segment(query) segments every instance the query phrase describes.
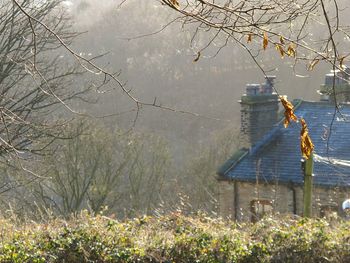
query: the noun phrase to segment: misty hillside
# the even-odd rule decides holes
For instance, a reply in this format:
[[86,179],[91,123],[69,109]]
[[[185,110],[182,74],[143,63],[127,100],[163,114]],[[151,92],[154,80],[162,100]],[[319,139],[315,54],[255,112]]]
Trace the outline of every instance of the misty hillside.
[[[347,114],[350,110],[350,89],[349,46],[350,42],[348,4],[346,0],[325,1],[249,0],[239,1],[213,0],[39,0],[31,1],[5,0],[0,3],[0,54],[0,213],[7,225],[14,218],[21,220],[41,220],[47,216],[68,219],[84,210],[95,216],[105,212],[118,219],[176,213],[190,215],[199,211],[236,220],[256,221],[268,214],[288,214],[308,216],[312,213],[302,208],[314,206],[314,216],[334,218],[334,214],[344,218],[348,215],[342,205],[350,188]],[[302,187],[308,179],[307,203]],[[201,248],[216,250],[215,245]],[[278,121],[285,115],[284,123]]]
[[[202,117],[199,117],[144,107],[136,124],[138,129],[151,131],[164,136],[183,151],[189,145],[206,144],[212,133],[228,126],[238,126],[240,116],[240,107],[238,101],[244,92],[246,83],[261,83],[265,80],[259,69],[244,51],[234,43],[230,43],[217,54],[214,48],[205,51],[197,63],[193,63],[197,50],[205,41],[205,36],[191,44],[192,28],[181,29],[181,25],[175,22],[160,31],[160,29],[174,19],[175,15],[169,10],[156,2],[144,0],[145,1],[128,1],[122,5],[114,1],[104,1],[103,6],[93,1],[74,1],[70,8],[78,30],[85,32],[74,45],[76,49],[92,56],[107,53],[99,62],[113,71],[121,70],[121,75],[135,96],[149,102],[157,101],[165,106],[198,114]],[[280,93],[287,95],[290,99],[299,98],[307,100],[318,100],[319,96],[316,92],[323,81],[324,75],[329,70],[326,65],[321,65],[316,72],[308,72],[303,65],[293,70],[293,61],[287,58],[281,59],[271,51],[261,56],[262,63],[269,72],[277,76],[277,88]],[[101,115],[128,110],[128,100],[119,92],[109,94],[97,108]],[[123,117],[109,118],[107,122],[116,122],[126,127],[130,126],[133,119],[133,114],[128,114]]]

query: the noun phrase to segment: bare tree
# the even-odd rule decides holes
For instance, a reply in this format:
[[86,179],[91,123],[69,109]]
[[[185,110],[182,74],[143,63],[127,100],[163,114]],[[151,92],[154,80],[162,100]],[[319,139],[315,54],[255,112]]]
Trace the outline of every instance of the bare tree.
[[71,87],[73,78],[85,71],[73,63],[62,63],[62,46],[53,34],[34,21],[39,20],[55,30],[66,43],[70,43],[78,34],[70,30],[71,26],[69,20],[60,5],[61,0],[45,1],[21,1],[21,8],[25,8],[33,19],[29,19],[18,7],[16,2],[8,0],[0,2],[0,28],[1,32],[0,45],[0,124],[0,155],[5,162],[9,156],[21,158],[34,153],[43,153],[54,140],[61,137],[61,132],[64,128],[66,121],[60,119],[52,113],[58,110],[63,105],[67,106],[68,101],[75,99],[86,99],[84,95],[91,87]]
[[[22,18],[28,20],[30,27],[26,29],[30,29],[32,36],[32,41],[31,45],[33,50],[33,54],[32,65],[36,73],[40,78],[46,82],[40,70],[37,66],[37,37],[40,32],[33,26],[36,25],[41,30],[54,38],[59,46],[72,58],[78,63],[81,68],[94,75],[99,76],[101,80],[101,84],[98,85],[97,89],[107,83],[112,83],[116,87],[120,89],[125,97],[134,104],[134,108],[128,112],[135,112],[134,125],[138,118],[141,107],[149,107],[156,108],[178,113],[187,114],[195,116],[200,116],[199,114],[189,111],[174,108],[161,104],[155,97],[150,100],[143,100],[137,97],[131,89],[119,78],[120,72],[111,72],[96,63],[96,58],[89,58],[78,52],[70,45],[70,42],[65,39],[56,29],[39,17],[38,19],[31,11],[37,9],[38,3],[47,3],[45,0],[40,0],[37,2],[26,5],[25,3],[30,1],[24,1],[23,3],[17,0],[7,0],[12,2],[14,7],[18,10]],[[74,112],[65,102],[65,101],[53,93],[54,98],[71,111]],[[62,0],[54,0],[58,3],[64,2]],[[121,0],[119,7],[126,1]]]
[[169,169],[169,158],[166,146],[161,139],[143,134],[123,131],[119,129],[111,130],[92,121],[75,123],[71,128],[71,133],[81,135],[59,143],[57,151],[54,155],[47,156],[43,162],[38,163],[41,174],[45,175],[46,179],[41,180],[28,189],[32,188],[32,201],[36,201],[44,207],[50,207],[57,213],[61,215],[68,215],[83,209],[89,209],[94,212],[98,212],[106,206],[112,211],[116,211],[120,215],[135,215],[135,213],[147,213],[163,199],[164,181]]

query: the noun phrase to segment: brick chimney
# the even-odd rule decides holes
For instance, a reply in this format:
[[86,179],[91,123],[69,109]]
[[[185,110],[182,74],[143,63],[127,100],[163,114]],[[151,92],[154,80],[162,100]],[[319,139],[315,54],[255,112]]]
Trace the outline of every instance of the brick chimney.
[[[331,70],[331,72],[325,75],[325,80],[324,84],[321,84],[321,89],[318,91],[320,95],[320,99],[321,101],[325,101],[334,102],[334,98],[336,98],[338,103],[350,102],[350,68],[346,66],[344,66],[344,71],[335,70],[337,71],[335,71]],[[334,95],[333,89],[333,85],[334,84],[335,89],[335,93]]]
[[241,128],[242,142],[243,146],[249,148],[255,145],[266,133],[272,129],[273,125],[277,123],[278,119],[278,106],[279,100],[277,94],[273,92],[274,81],[276,77],[274,76],[267,76],[265,84],[246,84],[246,94],[243,94],[240,101],[241,107]]

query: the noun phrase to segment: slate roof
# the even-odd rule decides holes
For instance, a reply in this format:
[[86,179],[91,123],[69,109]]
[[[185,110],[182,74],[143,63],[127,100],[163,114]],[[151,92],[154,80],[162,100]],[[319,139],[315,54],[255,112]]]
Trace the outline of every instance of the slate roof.
[[[303,174],[301,168],[300,137],[300,125],[296,123],[292,123],[288,128],[283,128],[283,122],[281,121],[253,148],[249,150],[240,150],[223,165],[218,170],[219,179],[228,180],[251,181],[256,182],[257,177],[260,183],[271,183],[275,182],[301,184],[303,183]],[[335,108],[332,104],[325,102],[313,102],[301,101],[295,111],[296,115],[305,119],[309,128],[309,132],[315,146],[314,171],[314,184],[327,187],[350,187],[350,105],[347,104],[341,105],[341,114],[337,113],[334,117]],[[333,118],[334,118],[331,135],[327,153],[327,140]]]

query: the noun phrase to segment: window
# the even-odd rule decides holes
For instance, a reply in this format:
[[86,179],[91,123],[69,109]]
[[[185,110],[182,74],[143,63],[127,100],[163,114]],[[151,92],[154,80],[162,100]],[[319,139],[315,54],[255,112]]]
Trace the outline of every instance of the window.
[[267,200],[260,199],[256,200],[252,200],[250,204],[251,206],[251,220],[252,222],[256,222],[262,218],[267,214],[271,214],[273,211],[273,204],[271,200]]

